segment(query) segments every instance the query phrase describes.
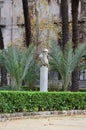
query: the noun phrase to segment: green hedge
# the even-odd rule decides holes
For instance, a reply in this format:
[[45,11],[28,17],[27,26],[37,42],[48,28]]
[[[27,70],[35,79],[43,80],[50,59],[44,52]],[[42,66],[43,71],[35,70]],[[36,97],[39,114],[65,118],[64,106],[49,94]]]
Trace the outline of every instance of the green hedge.
[[82,109],[86,109],[86,92],[79,92],[75,93],[71,92],[46,92],[48,93],[44,92],[45,93],[41,92],[25,92],[9,91],[0,91],[0,112],[6,113],[4,112],[6,112],[10,113],[15,112],[36,111],[45,111],[50,110],[48,111],[61,110],[65,110],[78,109],[76,110]]

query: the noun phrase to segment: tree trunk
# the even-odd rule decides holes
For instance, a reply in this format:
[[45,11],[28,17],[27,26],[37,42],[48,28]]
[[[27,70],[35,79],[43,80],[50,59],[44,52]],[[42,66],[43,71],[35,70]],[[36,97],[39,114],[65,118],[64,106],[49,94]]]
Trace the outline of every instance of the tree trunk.
[[4,48],[3,38],[1,28],[0,26],[0,49],[3,50]]
[[[4,86],[2,85],[7,85],[7,71],[5,67],[3,66],[1,66],[1,85]],[[0,49],[3,50],[4,49],[4,45],[3,40],[1,28],[0,29]]]
[[62,48],[64,52],[65,43],[66,44],[68,42],[69,38],[69,34],[68,21],[68,1],[66,0],[61,0],[61,5],[62,19]]
[[39,13],[40,9],[39,11],[40,7],[40,0],[37,0],[35,4],[36,8],[36,41],[35,42],[37,46],[38,46],[40,42],[39,43],[39,39],[40,27],[40,20],[39,18],[40,14]]
[[[61,46],[64,53],[65,44],[66,45],[69,39],[69,33],[68,20],[68,1],[66,0],[61,0],[61,6],[62,20],[62,46]],[[64,90],[64,86],[62,86],[62,90]]]
[[5,67],[3,65],[1,68],[1,86],[7,85],[7,71]]
[[[79,4],[79,0],[71,0],[72,4],[72,37],[74,52],[76,47],[77,49],[78,43],[78,38],[79,40],[78,35],[78,10]],[[79,89],[79,84],[78,79],[79,81],[79,77],[78,64],[77,66],[72,74],[72,82],[71,91],[78,91]]]
[[31,29],[30,16],[28,2],[28,0],[22,0],[23,8],[24,18],[25,22],[25,26],[26,40],[26,46],[28,47],[30,45],[31,41]]

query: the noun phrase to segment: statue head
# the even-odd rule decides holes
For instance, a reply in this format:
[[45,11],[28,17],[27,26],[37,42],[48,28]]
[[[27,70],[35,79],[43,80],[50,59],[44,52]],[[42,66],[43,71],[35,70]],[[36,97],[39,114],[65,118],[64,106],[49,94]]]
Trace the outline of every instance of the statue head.
[[48,49],[43,49],[43,53],[47,56],[48,54]]
[[43,49],[43,52],[47,52],[48,54],[48,49]]

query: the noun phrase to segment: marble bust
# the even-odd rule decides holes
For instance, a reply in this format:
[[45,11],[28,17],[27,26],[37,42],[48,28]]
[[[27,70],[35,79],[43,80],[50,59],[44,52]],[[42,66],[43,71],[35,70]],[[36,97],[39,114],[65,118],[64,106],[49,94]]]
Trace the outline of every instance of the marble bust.
[[42,66],[44,66],[48,67],[48,49],[43,49],[42,53],[39,55],[39,58],[42,64]]

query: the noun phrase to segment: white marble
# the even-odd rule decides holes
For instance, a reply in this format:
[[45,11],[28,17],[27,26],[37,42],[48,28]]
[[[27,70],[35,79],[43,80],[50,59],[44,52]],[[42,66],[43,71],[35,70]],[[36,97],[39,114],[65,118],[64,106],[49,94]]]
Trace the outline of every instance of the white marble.
[[48,90],[48,67],[44,66],[43,65],[40,69],[40,91],[43,92],[47,92]]
[[49,91],[48,90],[48,49],[43,49],[42,53],[39,55],[39,58],[41,62],[42,66],[40,69],[40,91],[45,92]]

